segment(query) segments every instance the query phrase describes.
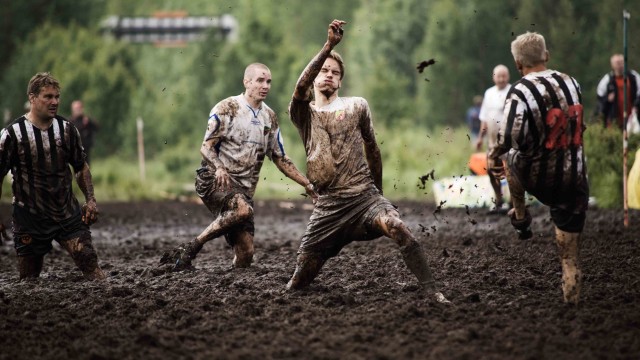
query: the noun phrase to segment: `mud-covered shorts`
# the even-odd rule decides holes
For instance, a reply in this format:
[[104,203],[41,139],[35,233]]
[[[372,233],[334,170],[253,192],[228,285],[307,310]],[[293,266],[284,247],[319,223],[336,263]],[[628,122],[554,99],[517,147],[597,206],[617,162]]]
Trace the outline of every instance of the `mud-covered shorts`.
[[[247,194],[248,190],[233,183],[230,189],[224,191],[216,189],[215,175],[206,168],[202,167],[196,171],[196,180],[195,182],[196,192],[206,206],[216,218],[226,211],[230,209],[230,203],[232,198],[238,194],[242,195],[249,205],[253,207],[253,199]],[[254,236],[255,230],[253,217],[242,224],[238,225],[227,234],[225,234],[225,239],[230,246],[234,247],[233,239],[231,233],[243,231],[248,233]]]
[[[552,220],[557,228],[563,231],[575,233],[576,232],[582,232],[586,219],[586,211],[588,207],[589,193],[589,186],[586,176],[577,176],[577,183],[571,186],[563,184],[556,186],[533,186],[532,184],[526,185],[528,180],[524,176],[523,166],[525,166],[523,161],[519,161],[517,152],[512,150],[508,153],[507,160],[508,169],[514,175],[523,189],[534,196],[545,205],[549,206]],[[514,193],[512,189],[512,197]]]
[[311,253],[316,254],[326,259],[336,256],[342,248],[353,241],[366,241],[375,239],[385,234],[375,228],[373,221],[381,212],[397,212],[396,207],[380,194],[375,188],[366,192],[347,197],[343,196],[321,195],[316,203],[300,245],[298,253],[303,254]]
[[38,214],[31,213],[28,209],[15,205],[13,207],[13,223],[14,245],[18,256],[39,256],[44,255],[51,251],[53,240],[61,242],[79,237],[85,233],[90,233],[88,225],[82,222],[82,217],[80,209],[71,217],[62,221],[56,221]]

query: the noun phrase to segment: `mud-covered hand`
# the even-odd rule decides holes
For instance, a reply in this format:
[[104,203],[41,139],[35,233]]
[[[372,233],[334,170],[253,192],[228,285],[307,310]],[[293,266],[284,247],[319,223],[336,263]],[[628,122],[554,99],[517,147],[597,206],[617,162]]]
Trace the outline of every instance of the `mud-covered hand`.
[[216,184],[217,189],[219,189],[225,191],[230,189],[231,180],[229,175],[225,168],[221,167],[218,167],[215,172]]
[[495,164],[499,164],[498,166],[494,166],[487,170],[496,178],[496,179],[501,180],[506,177],[505,176],[505,170],[504,166],[499,166],[503,164],[502,163],[500,159],[498,159],[493,163]]
[[82,207],[82,221],[87,225],[91,225],[98,221],[98,217],[99,211],[95,199],[89,199]]
[[333,47],[337,45],[342,39],[344,33],[342,28],[347,22],[340,20],[333,20],[329,26],[328,31],[328,36],[327,40],[329,44]]
[[304,187],[307,195],[312,199],[313,204],[315,204],[318,199],[318,195],[313,184],[311,183],[310,183]]
[[483,141],[482,137],[478,137],[477,141],[476,142],[476,149],[477,151],[481,151],[483,146]]

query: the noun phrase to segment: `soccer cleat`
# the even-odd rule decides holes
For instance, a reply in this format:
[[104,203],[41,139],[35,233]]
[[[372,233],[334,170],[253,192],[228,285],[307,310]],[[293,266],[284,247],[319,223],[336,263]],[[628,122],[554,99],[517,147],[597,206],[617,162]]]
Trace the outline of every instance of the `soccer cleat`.
[[167,264],[172,265],[172,270],[177,272],[187,270],[195,270],[191,263],[196,256],[198,252],[202,249],[202,245],[196,243],[193,241],[181,245],[178,247],[168,252],[165,252],[160,260],[160,264]]

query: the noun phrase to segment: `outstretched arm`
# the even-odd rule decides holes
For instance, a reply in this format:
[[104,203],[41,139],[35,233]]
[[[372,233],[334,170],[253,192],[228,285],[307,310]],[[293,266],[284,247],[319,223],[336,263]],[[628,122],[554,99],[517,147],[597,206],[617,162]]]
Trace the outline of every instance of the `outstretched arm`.
[[79,187],[85,197],[85,203],[82,208],[82,220],[85,224],[90,225],[94,223],[98,220],[98,215],[99,213],[94,193],[94,190],[92,182],[92,178],[89,166],[86,161],[82,169],[76,173],[76,179]]
[[274,157],[273,161],[277,168],[286,176],[305,188],[306,193],[311,197],[314,203],[318,196],[312,184],[296,167],[289,157],[285,155],[281,157]]
[[314,80],[320,71],[325,61],[333,48],[341,41],[343,34],[342,26],[347,23],[340,20],[333,20],[328,29],[328,38],[321,50],[311,61],[306,67],[298,80],[294,91],[293,98],[297,100],[308,100],[311,96],[311,88]]
[[369,113],[367,110],[367,116],[364,117],[361,124],[361,131],[364,143],[364,148],[368,165],[370,170],[376,187],[377,187],[381,194],[383,193],[382,182],[382,163],[380,150],[376,141],[375,134]]

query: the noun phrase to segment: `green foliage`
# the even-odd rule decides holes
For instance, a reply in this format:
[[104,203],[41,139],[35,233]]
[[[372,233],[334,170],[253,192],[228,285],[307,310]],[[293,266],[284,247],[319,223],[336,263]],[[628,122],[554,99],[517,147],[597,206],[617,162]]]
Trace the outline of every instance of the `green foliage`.
[[[623,201],[622,148],[622,135],[620,130],[614,127],[610,128],[605,128],[599,124],[594,124],[587,129],[584,137],[585,149],[590,187],[590,195],[595,197],[597,205],[605,208],[622,207]],[[636,150],[640,147],[640,135],[632,135],[629,140],[628,170],[633,163]]]
[[[98,121],[106,134],[102,135],[97,150],[98,154],[113,153],[122,147],[126,132],[124,120],[129,113],[130,95],[134,90],[137,76],[134,70],[134,58],[132,52],[124,44],[104,40],[101,36],[76,24],[72,24],[64,28],[55,25],[47,24],[34,31],[26,42],[19,47],[3,80],[0,89],[0,106],[10,109],[14,118],[23,113],[23,105],[27,99],[26,90],[30,77],[39,71],[49,71],[62,83],[60,113],[64,115],[70,113],[70,102],[75,99],[82,99],[85,103],[85,107]],[[52,52],[51,43],[56,44],[56,50]]]

